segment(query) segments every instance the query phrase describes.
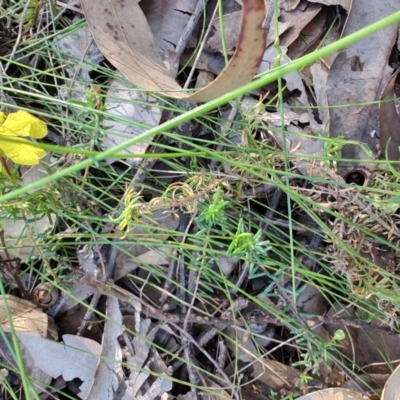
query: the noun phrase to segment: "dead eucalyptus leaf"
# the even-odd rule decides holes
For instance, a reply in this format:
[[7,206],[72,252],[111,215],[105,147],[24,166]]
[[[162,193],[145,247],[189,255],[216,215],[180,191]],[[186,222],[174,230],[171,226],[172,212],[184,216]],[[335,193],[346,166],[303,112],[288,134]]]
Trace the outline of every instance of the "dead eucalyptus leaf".
[[254,378],[276,390],[280,390],[283,388],[289,389],[298,385],[301,373],[300,371],[293,367],[286,365],[274,360],[264,359],[262,360],[258,360],[254,363],[252,375]]
[[[103,121],[103,125],[107,130],[103,140],[103,144],[107,149],[117,145],[131,138],[139,135],[145,131],[144,125],[149,128],[159,125],[161,117],[161,109],[157,105],[157,100],[142,91],[135,91],[125,83],[114,79],[109,86],[105,102],[105,107],[107,110],[107,116]],[[126,154],[144,154],[149,146],[149,142],[139,142],[122,151]],[[136,166],[142,162],[142,158],[129,158],[125,160],[128,164]],[[107,157],[106,161],[109,165],[117,159]],[[125,121],[120,120],[121,116]]]
[[[392,76],[383,91],[380,97],[379,116],[379,138],[382,152],[385,157],[387,153],[388,160],[400,160],[400,155],[399,149],[400,143],[400,137],[399,133],[400,123],[400,119],[397,113],[394,101],[395,97],[394,90],[394,85],[400,69],[398,69]],[[390,138],[390,144],[387,146],[389,140]]]
[[150,28],[153,34],[154,40],[164,61],[167,51],[175,52],[176,47],[181,37],[181,34],[195,9],[197,0],[146,0],[141,3],[141,8],[146,17]]
[[307,0],[310,2],[323,4],[328,6],[337,5],[341,6],[342,7],[348,12],[349,12],[352,4],[352,0]]
[[[73,77],[83,80],[90,82],[92,81],[89,74],[90,70],[94,67],[89,66],[95,64],[97,65],[105,59],[97,47],[93,42],[91,34],[87,27],[83,27],[79,29],[60,37],[56,37],[52,45],[53,51],[57,54],[61,53],[62,62],[65,63],[64,67],[69,77]],[[83,100],[85,94],[81,94]],[[69,91],[72,88],[68,87]]]
[[[362,393],[343,388],[330,388],[308,394],[304,396],[298,397],[297,400],[368,400],[368,397],[364,396]],[[391,398],[392,400],[395,398]]]
[[[336,137],[346,132],[346,139],[360,141],[367,144],[372,152],[376,154],[376,139],[371,137],[371,132],[378,129],[378,105],[374,103],[378,98],[390,77],[392,70],[388,65],[388,60],[397,37],[398,24],[394,24],[365,38],[352,45],[338,55],[332,65],[328,75],[327,84],[327,95],[329,106],[335,106],[330,109],[331,120],[330,125],[330,137]],[[390,0],[385,0],[374,2],[364,0],[354,2],[344,30],[343,35],[348,35],[376,21],[389,15],[398,10],[398,6]],[[353,144],[346,144],[341,151],[343,159],[358,160],[357,166],[365,166],[361,161],[370,158],[361,147]]]
[[[280,46],[289,47],[299,36],[302,32],[304,28],[321,10],[321,6],[316,4],[309,4],[304,10],[284,11],[280,12],[279,23]],[[240,34],[240,30],[241,12],[235,11],[223,16],[224,33],[225,43],[228,53],[232,54],[239,40]],[[207,41],[207,44],[213,52],[222,52],[222,42],[220,28],[220,21],[217,17],[213,23],[213,33]],[[275,33],[274,29],[269,29],[266,41],[266,47],[272,45],[275,40]],[[269,0],[268,2],[269,6],[272,6]]]
[[[57,217],[53,214],[40,213],[36,215],[21,213],[18,219],[11,219],[3,218],[5,240],[8,253],[15,257],[22,259],[26,259],[32,256],[41,256],[37,248],[35,238],[36,235],[45,235],[46,232],[50,232],[53,228]],[[33,166],[22,175],[22,186],[28,186],[32,183],[37,181],[47,176],[51,173],[46,162],[50,159],[51,153],[44,158],[38,164]],[[8,257],[2,249],[0,255],[7,260]],[[31,189],[28,193],[32,193]]]
[[[133,355],[127,355],[126,368],[131,368],[131,372],[129,378],[126,382],[127,388],[125,395],[122,400],[139,399],[145,399],[152,400],[159,397],[162,394],[172,389],[172,382],[166,374],[168,370],[164,363],[159,371],[157,371],[160,375],[147,390],[145,394],[141,397],[142,387],[147,378],[151,375],[149,371],[154,371],[154,358],[160,358],[157,352],[152,353],[150,343],[154,341],[155,335],[161,326],[156,326],[149,331],[151,324],[151,320],[147,319],[141,322],[140,327],[140,331],[132,340]],[[126,316],[123,321],[126,322]]]
[[[241,11],[234,11],[234,12],[227,14],[223,16],[223,22],[224,32],[225,46],[228,54],[233,54],[237,42],[239,37],[240,29]],[[208,38],[206,43],[209,48],[210,52],[222,52],[222,42],[220,28],[220,18],[216,18],[212,23],[212,27],[213,33]]]
[[386,383],[383,391],[382,394],[381,400],[389,400],[400,399],[400,388],[399,384],[400,378],[400,364],[394,371],[389,378]]
[[11,331],[10,325],[6,313],[6,307],[8,307],[12,315],[12,321],[15,331],[25,333],[34,332],[38,332],[42,338],[47,338],[48,322],[48,316],[37,306],[31,302],[12,295],[6,295],[0,298],[0,323],[2,328],[7,332]]
[[[304,29],[318,14],[321,10],[321,5],[308,3],[303,1],[302,6],[290,11],[286,11],[282,10],[280,14],[279,21],[280,42],[280,46],[289,47],[300,35],[304,35]],[[267,38],[267,43],[269,47],[274,42],[275,38],[274,29],[270,29]]]
[[66,382],[79,378],[82,382],[79,388],[81,392],[77,395],[82,399],[86,399],[90,388],[95,377],[96,367],[100,351],[100,345],[96,342],[90,339],[81,337],[74,335],[63,335],[63,344],[45,339],[29,334],[19,334],[22,349],[25,359],[25,353],[29,352],[34,361],[36,368],[40,369],[47,374],[54,378],[62,376]]
[[280,0],[279,4],[279,8],[285,11],[292,11],[296,9],[299,4],[301,0]]
[[209,101],[237,88],[251,81],[258,69],[265,46],[265,30],[262,26],[265,16],[265,9],[264,0],[247,0],[243,1],[241,32],[236,50],[230,61],[219,77],[206,87],[192,94],[184,93],[179,85],[169,73],[159,54],[151,31],[144,14],[136,1],[129,2],[129,7],[124,1],[110,0],[99,0],[95,2],[88,0],[82,0],[81,3],[85,12],[85,16],[95,41],[105,57],[117,68],[123,73],[130,82],[142,88],[154,91],[161,91],[164,95],[174,98],[197,102]]
[[114,399],[119,388],[123,389],[123,374],[121,362],[122,362],[122,352],[121,347],[118,341],[118,337],[122,334],[122,317],[118,302],[115,297],[109,296],[107,299],[105,328],[102,340],[100,357],[98,359],[95,378],[92,382],[92,386],[85,400],[98,400],[96,399],[110,400]]

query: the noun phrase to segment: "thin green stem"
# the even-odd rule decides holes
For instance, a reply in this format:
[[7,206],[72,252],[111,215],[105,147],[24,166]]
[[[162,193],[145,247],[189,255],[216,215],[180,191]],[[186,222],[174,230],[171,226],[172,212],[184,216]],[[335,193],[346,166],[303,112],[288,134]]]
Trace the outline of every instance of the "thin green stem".
[[[287,211],[289,230],[289,242],[290,254],[293,297],[293,304],[297,304],[296,297],[296,275],[295,271],[296,267],[295,262],[294,240],[292,227],[293,223],[292,218],[292,195],[289,189],[286,193],[287,205]],[[285,181],[286,187],[290,188],[289,167],[289,156],[287,146],[285,124],[285,117],[283,103],[283,87],[282,78],[278,77],[278,88],[279,108],[282,130],[282,148],[284,160],[284,167],[287,174],[285,177]],[[274,0],[274,13],[275,41],[274,46],[277,52],[275,64],[279,67],[281,66],[282,52],[280,47],[279,32],[279,25],[278,20],[279,12],[278,1]]]
[[222,49],[222,54],[224,58],[225,62],[225,64],[228,64],[228,55],[225,37],[224,22],[223,13],[223,9],[222,4],[223,4],[222,0],[218,0],[218,11],[219,17],[220,37]]

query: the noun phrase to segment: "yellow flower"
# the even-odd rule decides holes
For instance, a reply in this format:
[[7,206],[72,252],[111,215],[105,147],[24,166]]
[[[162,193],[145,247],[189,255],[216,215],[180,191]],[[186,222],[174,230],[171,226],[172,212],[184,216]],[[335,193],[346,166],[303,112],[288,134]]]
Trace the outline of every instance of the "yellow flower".
[[[48,132],[47,127],[45,122],[35,117],[26,111],[20,110],[15,113],[11,113],[6,117],[4,113],[0,111],[0,153],[9,158],[16,164],[29,165],[38,164],[40,158],[41,158],[47,153],[42,149],[32,146],[30,141],[20,137],[30,137],[38,139],[45,137]],[[8,140],[9,137],[12,141]]]

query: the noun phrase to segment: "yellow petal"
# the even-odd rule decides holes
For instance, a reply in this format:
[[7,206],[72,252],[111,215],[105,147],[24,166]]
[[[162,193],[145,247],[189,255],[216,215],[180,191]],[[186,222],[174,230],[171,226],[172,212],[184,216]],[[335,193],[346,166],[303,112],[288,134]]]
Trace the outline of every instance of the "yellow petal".
[[[0,148],[2,152],[16,164],[25,165],[34,165],[39,163],[39,159],[43,157],[46,153],[43,149],[37,148],[31,145],[30,141],[23,139],[18,139],[18,142],[13,141],[12,143],[5,138],[0,138]],[[12,139],[15,140],[15,138]]]
[[6,119],[3,123],[0,128],[0,136],[29,136],[35,138],[42,138],[46,136],[48,132],[46,123],[32,115],[28,111],[20,110],[15,113],[10,113]]
[[3,123],[6,118],[6,114],[5,113],[0,111],[0,125]]

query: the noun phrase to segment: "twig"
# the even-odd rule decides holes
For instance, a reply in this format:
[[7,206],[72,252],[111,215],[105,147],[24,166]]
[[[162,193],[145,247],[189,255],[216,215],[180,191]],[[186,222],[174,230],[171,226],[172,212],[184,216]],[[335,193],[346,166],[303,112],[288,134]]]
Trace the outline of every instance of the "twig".
[[[225,380],[225,384],[231,382],[224,371],[220,368],[216,362],[189,333],[184,331],[178,324],[183,322],[186,317],[182,317],[178,315],[172,317],[172,314],[164,314],[156,308],[150,305],[140,298],[132,294],[126,290],[114,284],[107,284],[94,279],[85,274],[81,277],[80,281],[90,285],[96,289],[101,294],[115,297],[130,304],[134,302],[139,303],[146,311],[146,317],[150,317],[167,322],[170,324],[180,332],[184,334],[192,343],[198,347]],[[196,323],[197,322],[202,323],[203,317],[197,317],[195,318],[189,317],[190,322]]]
[[17,38],[14,45],[10,55],[7,56],[7,63],[3,70],[5,74],[6,73],[10,66],[13,60],[20,42],[22,38],[23,32],[24,19],[25,19],[28,9],[32,2],[28,1],[27,1],[22,12],[19,17],[20,17],[20,21],[19,25]]
[[208,0],[198,0],[198,1],[192,15],[184,28],[180,38],[177,44],[175,50],[176,55],[179,60],[187,45],[187,43],[202,14],[203,10],[206,6]]
[[188,75],[188,77],[184,86],[184,89],[187,89],[190,83],[196,68],[199,59],[204,47],[206,43],[206,40],[208,36],[212,26],[212,22],[216,15],[218,10],[218,5],[216,5],[208,27],[205,34],[204,39],[201,44],[196,57],[194,61],[191,69]]
[[[96,242],[96,249],[98,253],[99,259],[101,266],[101,270],[104,278],[107,279],[110,277],[113,271],[117,254],[116,246],[111,246],[107,249],[109,249],[108,259],[105,263],[104,261],[99,247]],[[83,318],[77,333],[77,336],[82,336],[86,330],[88,325],[93,318],[94,311],[96,308],[101,296],[100,294],[94,294]]]
[[[86,283],[93,287],[101,294],[114,296],[121,300],[129,303],[136,302],[140,303],[144,309],[143,313],[148,317],[156,319],[166,323],[170,323],[174,325],[183,323],[186,318],[190,322],[194,323],[218,326],[222,324],[229,326],[244,326],[254,323],[269,323],[281,326],[286,326],[291,322],[296,322],[293,316],[289,316],[288,320],[271,316],[245,318],[242,320],[238,320],[234,317],[230,318],[221,318],[196,315],[192,315],[188,317],[175,314],[164,313],[157,308],[147,303],[142,299],[138,297],[126,290],[112,283],[107,283],[101,282],[92,278],[87,275],[83,275],[80,279],[81,283]],[[389,334],[399,334],[388,327],[371,325],[362,321],[349,319],[299,313],[304,322],[328,324],[336,326],[349,326],[358,329],[372,330]]]
[[[178,257],[176,249],[173,256],[170,261],[167,275],[163,288],[164,289],[162,294],[160,297],[160,305],[164,305],[169,298],[168,294],[171,293],[173,285],[172,282],[177,270],[179,269],[180,265],[182,265],[183,256],[181,253]],[[185,240],[191,225],[190,215],[186,213],[182,213],[180,216],[179,224],[175,232],[185,233],[178,240],[179,243],[184,243]],[[170,307],[167,308],[170,309]]]
[[6,256],[6,260],[0,260],[0,261],[6,265],[9,272],[11,274],[17,285],[20,290],[22,297],[26,299],[30,299],[30,297],[29,293],[26,289],[19,276],[20,267],[19,265],[20,261],[15,259],[16,264],[17,262],[17,267],[15,268],[13,264],[13,259],[9,253],[4,239],[4,230],[0,230],[0,241],[3,248],[3,250]]

